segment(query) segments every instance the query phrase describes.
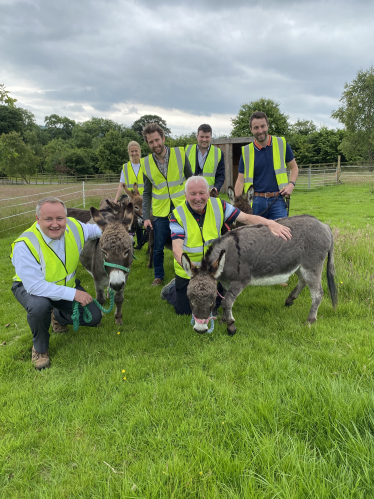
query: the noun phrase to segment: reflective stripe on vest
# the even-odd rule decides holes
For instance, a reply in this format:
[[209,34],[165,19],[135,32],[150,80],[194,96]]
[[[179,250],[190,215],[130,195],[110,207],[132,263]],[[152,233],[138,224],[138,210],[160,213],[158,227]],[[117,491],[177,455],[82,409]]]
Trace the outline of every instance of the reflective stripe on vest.
[[[214,185],[218,164],[222,157],[222,153],[220,149],[212,145],[211,145],[202,170],[202,175],[207,181],[209,185]],[[193,174],[195,175],[196,165],[197,145],[193,144],[186,147],[186,155],[189,160]]]
[[[224,220],[224,216],[222,204],[220,200],[216,198],[210,198],[207,203],[203,227],[200,227],[185,203],[177,207],[173,212],[173,214],[180,225],[183,227],[185,232],[183,244],[183,251],[186,252],[190,259],[196,266],[200,266],[204,253],[204,249],[210,245],[216,238],[220,237],[222,227]],[[179,277],[190,279],[178,262],[174,259],[174,266],[175,272]]]
[[153,215],[164,217],[168,216],[170,212],[171,200],[175,207],[179,205],[185,201],[184,190],[185,179],[184,174],[185,155],[184,148],[178,147],[170,148],[170,152],[166,179],[159,170],[156,163],[151,155],[141,159],[141,167],[143,172],[148,178],[152,184],[152,207]]
[[144,190],[143,173],[142,169],[140,167],[137,175],[137,177],[135,173],[130,160],[128,163],[123,164],[123,172],[124,174],[126,187],[133,190],[135,181],[137,184],[138,190],[140,195],[142,195]]
[[[64,234],[65,246],[65,265],[60,259],[49,245],[45,241],[40,231],[36,226],[37,222],[12,243],[12,249],[10,257],[12,258],[15,244],[21,241],[24,242],[36,260],[40,265],[46,281],[60,285],[64,285],[68,287],[75,287],[75,281],[74,279],[79,261],[79,257],[84,245],[84,237],[83,230],[79,222],[71,218],[67,218],[67,228]],[[21,281],[17,275],[12,279],[15,281]]]
[[[279,191],[288,185],[288,180],[285,156],[286,158],[286,142],[285,138],[272,136],[273,165]],[[255,155],[254,142],[242,147],[242,155],[244,163],[244,192],[246,193],[251,185],[253,184],[254,168],[254,157]]]

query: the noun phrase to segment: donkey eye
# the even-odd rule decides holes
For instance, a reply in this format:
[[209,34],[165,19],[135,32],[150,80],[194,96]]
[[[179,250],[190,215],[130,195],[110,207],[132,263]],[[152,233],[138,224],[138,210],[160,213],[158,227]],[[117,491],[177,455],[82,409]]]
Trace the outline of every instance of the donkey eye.
[[138,211],[139,211],[139,207],[135,206],[135,210]]
[[124,254],[125,257],[129,254],[129,250],[127,250]]
[[102,252],[106,258],[108,256],[106,251],[102,249]]
[[191,306],[193,306],[193,301],[191,299],[190,302]]
[[214,303],[214,302],[213,300],[210,304],[210,307],[212,307]]

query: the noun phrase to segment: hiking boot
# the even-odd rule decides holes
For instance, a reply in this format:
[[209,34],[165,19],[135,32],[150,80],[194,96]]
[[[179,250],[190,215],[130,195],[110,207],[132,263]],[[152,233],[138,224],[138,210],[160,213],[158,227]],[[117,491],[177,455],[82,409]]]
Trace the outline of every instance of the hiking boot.
[[51,319],[52,331],[55,333],[66,333],[68,329],[67,325],[63,326],[59,324],[59,323],[54,316],[53,311],[51,313]]
[[40,353],[35,350],[34,345],[32,348],[32,362],[34,365],[35,369],[39,370],[50,367],[50,360],[48,350],[44,353]]
[[163,300],[167,300],[167,298],[170,292],[175,286],[175,278],[168,283],[168,284],[162,288],[161,295],[161,299]]
[[164,279],[159,278],[155,278],[152,284],[150,285],[153,286],[157,286],[161,284],[162,284],[163,280]]

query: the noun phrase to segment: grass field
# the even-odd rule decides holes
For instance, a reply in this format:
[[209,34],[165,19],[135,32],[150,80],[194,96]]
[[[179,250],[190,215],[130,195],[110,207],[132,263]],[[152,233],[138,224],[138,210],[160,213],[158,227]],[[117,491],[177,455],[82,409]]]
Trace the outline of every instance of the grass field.
[[[30,362],[32,341],[25,313],[10,292],[13,269],[8,258],[10,244],[20,231],[1,239],[0,390],[2,405],[0,412],[0,498],[283,498],[370,498],[374,496],[374,340],[373,286],[374,276],[374,190],[371,185],[351,186],[341,185],[308,192],[295,192],[291,201],[291,215],[309,213],[330,224],[334,229],[336,278],[339,289],[339,304],[336,313],[332,309],[325,278],[323,284],[325,295],[319,310],[317,324],[304,326],[311,303],[309,292],[306,288],[291,308],[284,307],[284,301],[297,279],[292,276],[289,287],[246,288],[233,307],[238,331],[233,338],[227,336],[225,327],[217,322],[211,335],[200,336],[193,332],[189,317],[177,317],[171,308],[160,299],[160,290],[150,288],[154,273],[146,268],[146,251],[137,252],[125,292],[124,325],[115,327],[113,314],[103,317],[102,327],[51,335],[50,348],[52,368],[36,373]],[[91,276],[79,268],[78,275],[89,292],[94,292]],[[172,253],[166,252],[166,279],[173,278]]]

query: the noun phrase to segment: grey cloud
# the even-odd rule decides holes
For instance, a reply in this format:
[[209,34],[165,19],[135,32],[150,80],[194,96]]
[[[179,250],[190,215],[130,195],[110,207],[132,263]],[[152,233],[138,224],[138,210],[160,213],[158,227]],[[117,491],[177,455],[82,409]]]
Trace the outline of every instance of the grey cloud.
[[373,46],[372,23],[374,3],[362,0],[353,4],[347,1],[316,2],[287,0],[280,2],[271,0],[263,7],[258,4],[234,0],[229,4],[220,0],[168,2],[162,1],[155,4],[147,0],[120,2],[115,1],[103,2],[84,0],[76,4],[69,1],[58,4],[51,2],[17,2],[3,6],[0,22],[0,48],[1,61],[9,73],[25,76],[44,92],[41,98],[46,106],[50,101],[51,113],[57,102],[74,112],[84,112],[83,104],[103,113],[118,112],[120,105],[124,115],[138,112],[136,105],[155,106],[170,110],[174,109],[198,115],[227,114],[235,115],[242,103],[262,97],[272,98],[280,102],[282,111],[293,116],[307,116],[311,119],[323,119],[330,123],[331,102],[338,102],[345,82],[353,79],[358,69],[371,65],[371,52],[362,48]]

